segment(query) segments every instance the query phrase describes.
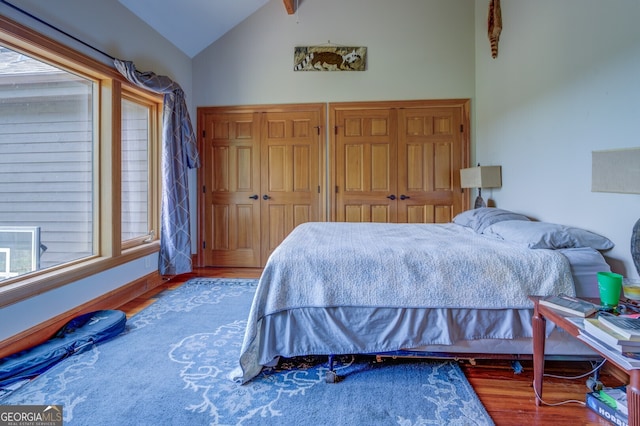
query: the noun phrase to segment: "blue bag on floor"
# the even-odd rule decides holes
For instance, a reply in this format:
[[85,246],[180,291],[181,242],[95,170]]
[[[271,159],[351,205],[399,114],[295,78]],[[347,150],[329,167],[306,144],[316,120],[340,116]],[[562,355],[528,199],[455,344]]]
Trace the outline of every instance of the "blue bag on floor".
[[0,389],[19,381],[35,377],[69,356],[89,348],[93,345],[115,337],[124,331],[126,323],[126,316],[124,312],[116,310],[102,310],[81,315],[71,320],[51,338],[45,342],[37,346],[0,359]]

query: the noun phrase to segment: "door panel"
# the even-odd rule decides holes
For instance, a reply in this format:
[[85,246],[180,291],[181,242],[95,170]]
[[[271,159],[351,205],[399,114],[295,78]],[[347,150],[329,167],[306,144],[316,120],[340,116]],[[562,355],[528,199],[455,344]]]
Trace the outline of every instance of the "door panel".
[[298,225],[305,222],[321,220],[320,207],[320,163],[322,148],[320,133],[320,116],[319,112],[301,111],[299,112],[268,112],[263,115],[262,150],[262,193],[265,197],[262,201],[263,215],[262,220],[263,262],[288,234]]
[[339,110],[335,112],[336,142],[335,170],[336,176],[335,216],[337,221],[362,222],[395,222],[395,203],[393,199],[386,198],[396,193],[396,148],[395,111],[387,109],[378,110]]
[[432,108],[413,108],[401,109],[398,114],[399,125],[398,152],[398,222],[419,223],[442,223],[451,221],[455,212],[462,212],[462,192],[456,186],[454,173],[459,173],[463,161],[462,118],[461,108],[456,107],[436,107]]
[[253,267],[261,266],[260,257],[260,200],[249,197],[260,195],[260,181],[259,116],[251,113],[237,114],[212,113],[204,115],[203,121],[204,137],[204,156],[206,165],[204,169],[205,217],[202,222],[204,227],[204,261],[206,266],[230,266]]

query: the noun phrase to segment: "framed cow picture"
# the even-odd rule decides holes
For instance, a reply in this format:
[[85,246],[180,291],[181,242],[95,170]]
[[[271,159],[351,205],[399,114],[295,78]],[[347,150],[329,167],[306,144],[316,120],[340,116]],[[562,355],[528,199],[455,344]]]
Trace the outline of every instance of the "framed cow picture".
[[294,71],[364,71],[366,68],[366,59],[367,47],[331,46],[299,46],[294,48]]

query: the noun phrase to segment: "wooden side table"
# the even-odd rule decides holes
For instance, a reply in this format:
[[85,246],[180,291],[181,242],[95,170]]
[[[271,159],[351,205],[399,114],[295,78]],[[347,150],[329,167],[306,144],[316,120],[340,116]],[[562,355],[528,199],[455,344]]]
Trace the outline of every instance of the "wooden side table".
[[[543,386],[545,342],[546,337],[545,332],[546,321],[549,320],[576,338],[579,334],[579,329],[574,323],[567,319],[567,314],[544,305],[539,305],[540,296],[530,296],[529,298],[535,303],[534,314],[532,321],[533,333],[533,350],[534,392],[537,392],[536,403],[537,406],[541,405],[542,392]],[[586,342],[582,341],[586,345],[590,347],[601,355],[606,359],[628,374],[630,378],[630,382],[627,386],[628,412],[628,422],[629,426],[640,426],[640,369],[626,369],[606,354]],[[599,303],[596,299],[591,301]]]

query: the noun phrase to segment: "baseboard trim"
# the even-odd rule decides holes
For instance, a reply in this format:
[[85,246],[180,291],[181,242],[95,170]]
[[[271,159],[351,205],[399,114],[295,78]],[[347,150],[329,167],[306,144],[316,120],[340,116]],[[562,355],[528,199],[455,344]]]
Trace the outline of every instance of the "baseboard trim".
[[156,271],[118,288],[95,299],[28,329],[0,342],[0,359],[10,355],[35,346],[47,340],[51,337],[70,320],[79,315],[93,311],[109,309],[115,309],[168,281]]

